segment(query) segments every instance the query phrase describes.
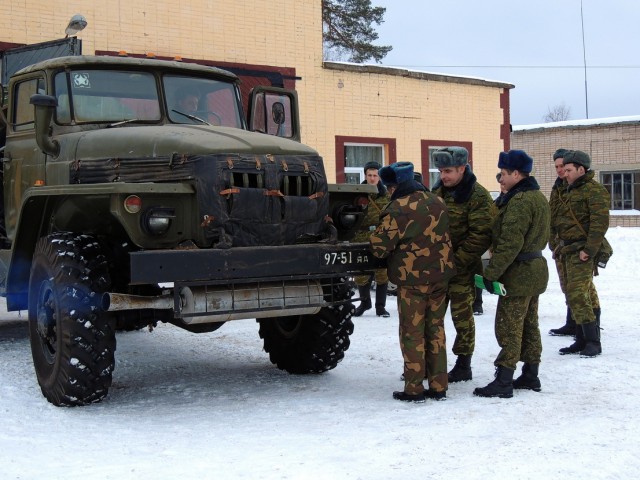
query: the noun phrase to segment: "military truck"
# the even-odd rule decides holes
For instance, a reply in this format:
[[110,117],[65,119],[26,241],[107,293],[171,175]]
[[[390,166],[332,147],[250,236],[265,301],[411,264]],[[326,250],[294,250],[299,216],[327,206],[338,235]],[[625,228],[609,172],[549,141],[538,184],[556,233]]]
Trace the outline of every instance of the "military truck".
[[258,87],[251,92],[247,116],[243,111],[238,77],[221,69],[176,61],[98,56],[74,56],[47,60],[24,68],[12,76],[3,93],[6,137],[2,146],[4,212],[0,256],[0,289],[9,311],[28,310],[30,342],[37,380],[46,399],[57,406],[83,405],[102,400],[108,394],[115,363],[116,331],[167,322],[194,333],[212,332],[229,320],[257,319],[265,350],[276,367],[297,374],[326,372],[338,365],[349,346],[353,309],[349,277],[376,267],[366,245],[347,242],[362,216],[362,198],[369,193],[369,186],[328,185],[322,159],[314,149],[301,144],[296,93],[279,87]]

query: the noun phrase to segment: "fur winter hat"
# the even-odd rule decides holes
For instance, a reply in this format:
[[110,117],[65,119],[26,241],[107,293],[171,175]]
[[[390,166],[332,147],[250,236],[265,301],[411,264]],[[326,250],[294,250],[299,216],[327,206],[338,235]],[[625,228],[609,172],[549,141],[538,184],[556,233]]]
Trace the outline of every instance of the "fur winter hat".
[[466,148],[454,146],[455,147],[450,147],[442,148],[433,153],[433,159],[436,168],[442,168],[464,166],[468,164],[468,152]]
[[379,171],[381,167],[379,163],[372,161],[368,162],[364,165],[364,172],[366,175],[367,170],[374,169]]
[[508,152],[500,152],[498,164],[498,169],[517,170],[524,173],[531,173],[533,165],[533,160],[524,150],[511,150]]
[[591,165],[591,160],[590,156],[586,153],[579,150],[573,151],[568,151],[563,158],[563,164],[566,165],[570,163],[583,166],[585,170],[589,170]]
[[412,163],[408,162],[398,162],[390,165],[382,167],[379,171],[379,175],[382,182],[385,186],[395,185],[414,180],[414,167]]
[[560,158],[564,158],[565,156],[569,151],[569,150],[562,148],[560,148],[556,150],[553,155],[553,159],[554,161]]

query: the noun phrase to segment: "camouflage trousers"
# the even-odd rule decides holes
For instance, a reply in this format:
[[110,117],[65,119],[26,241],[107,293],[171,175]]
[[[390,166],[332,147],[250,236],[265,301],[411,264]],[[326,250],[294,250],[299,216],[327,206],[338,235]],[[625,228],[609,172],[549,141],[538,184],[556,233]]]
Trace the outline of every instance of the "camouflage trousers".
[[498,301],[495,322],[495,335],[501,349],[494,363],[495,366],[501,366],[511,369],[515,369],[518,361],[535,364],[539,364],[541,360],[542,344],[538,321],[538,295],[534,296],[501,296]]
[[[600,308],[598,296],[591,293],[591,288],[595,293],[595,287],[593,283],[593,271],[594,265],[591,259],[585,262],[581,261],[579,257],[579,252],[564,254],[561,258],[566,277],[565,292],[568,306],[571,310],[573,318],[578,325],[595,322],[594,308]],[[595,301],[593,299],[595,295]]]
[[387,268],[375,269],[374,274],[368,276],[366,275],[361,275],[355,276],[355,282],[357,286],[363,286],[371,283],[373,277],[375,278],[376,284],[383,284],[388,282]]
[[451,305],[451,314],[454,326],[456,331],[456,335],[452,350],[455,355],[473,355],[475,344],[475,323],[473,313],[473,303],[475,296],[475,291],[474,278],[472,273],[465,273],[454,276],[449,282],[447,292],[447,298],[446,303]]
[[[566,297],[566,292],[567,276],[566,269],[564,265],[563,258],[567,256],[565,255],[555,259],[561,290],[565,295],[565,299]],[[593,280],[593,274],[591,277],[591,281],[588,287],[590,300],[591,302],[592,308],[600,308],[600,304],[599,299]],[[566,303],[569,305],[568,299],[566,299]]]
[[398,293],[399,331],[400,345],[404,360],[405,392],[409,394],[418,394],[424,391],[423,380],[427,379],[430,389],[437,392],[446,391],[448,387],[446,341],[444,326],[444,318],[446,310],[446,282],[419,286],[399,286]]

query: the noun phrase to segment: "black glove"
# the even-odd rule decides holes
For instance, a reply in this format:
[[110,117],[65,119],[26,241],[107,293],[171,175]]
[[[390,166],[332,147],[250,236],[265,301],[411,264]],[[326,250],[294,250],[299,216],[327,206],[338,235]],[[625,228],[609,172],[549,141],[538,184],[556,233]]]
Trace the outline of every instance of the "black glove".
[[485,289],[490,293],[493,294],[499,294],[499,292],[496,292],[494,288],[493,282],[489,280],[485,277],[482,277]]

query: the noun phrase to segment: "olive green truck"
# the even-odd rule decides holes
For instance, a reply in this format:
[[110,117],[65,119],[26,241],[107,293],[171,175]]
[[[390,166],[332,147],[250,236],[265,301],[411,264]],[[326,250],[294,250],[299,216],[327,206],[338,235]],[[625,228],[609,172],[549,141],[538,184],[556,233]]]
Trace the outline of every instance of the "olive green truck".
[[214,331],[228,320],[257,319],[261,338],[272,363],[291,373],[320,373],[336,367],[348,348],[353,327],[351,275],[371,271],[376,263],[365,245],[347,242],[362,217],[362,201],[371,186],[328,185],[322,159],[316,151],[300,143],[296,92],[274,87],[256,87],[251,93],[245,115],[237,76],[222,69],[174,61],[98,56],[75,56],[49,59],[22,69],[3,87],[0,146],[3,180],[3,211],[0,230],[0,294],[6,298],[7,311],[28,311],[29,335],[36,376],[44,397],[56,406],[84,405],[104,399],[110,387],[115,363],[116,332],[166,322],[195,333]]

